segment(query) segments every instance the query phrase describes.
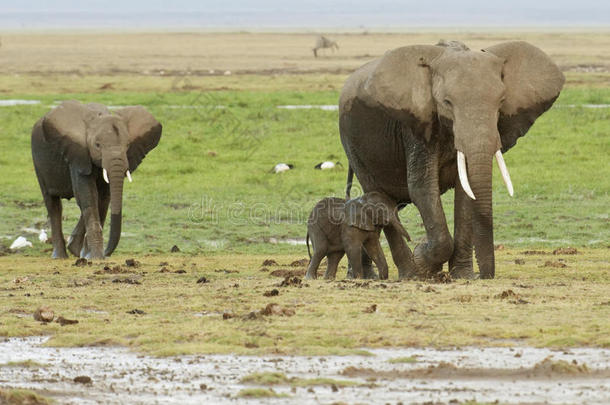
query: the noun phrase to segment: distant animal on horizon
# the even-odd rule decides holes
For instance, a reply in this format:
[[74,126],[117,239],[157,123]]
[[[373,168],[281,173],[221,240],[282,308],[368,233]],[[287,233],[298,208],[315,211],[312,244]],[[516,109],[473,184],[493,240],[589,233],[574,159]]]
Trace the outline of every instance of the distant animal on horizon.
[[[53,249],[52,258],[67,258],[66,246],[62,229],[62,198],[70,199],[74,196],[81,211],[80,218],[68,241],[68,248],[73,255],[91,259],[101,259],[112,254],[118,244],[121,234],[123,185],[125,176],[131,181],[131,176],[148,152],[157,146],[161,136],[162,126],[145,108],[138,106],[120,108],[111,113],[104,105],[93,103],[85,104],[72,100],[63,102],[37,121],[32,130],[31,143],[32,154],[35,170],[50,220]],[[109,240],[104,252],[102,231],[109,204],[111,209],[111,216]]]
[[318,57],[318,50],[323,49],[331,49],[332,52],[339,49],[337,42],[330,39],[324,36],[320,35],[317,39],[314,47],[313,50],[314,57]]
[[[334,197],[324,198],[315,205],[308,219],[306,240],[310,261],[306,275],[308,279],[317,279],[317,270],[323,258],[327,256],[327,267],[324,279],[335,279],[337,267],[344,254],[347,254],[353,276],[357,278],[377,278],[373,271],[368,272],[362,265],[361,251],[363,247],[376,264],[379,271],[379,278],[388,279],[388,266],[379,241],[379,236],[382,228],[390,224],[400,230],[401,234],[410,241],[410,237],[402,225],[398,216],[395,202],[386,195],[378,192],[371,192],[350,200]],[[309,242],[310,238],[313,246],[313,256],[309,250]]]

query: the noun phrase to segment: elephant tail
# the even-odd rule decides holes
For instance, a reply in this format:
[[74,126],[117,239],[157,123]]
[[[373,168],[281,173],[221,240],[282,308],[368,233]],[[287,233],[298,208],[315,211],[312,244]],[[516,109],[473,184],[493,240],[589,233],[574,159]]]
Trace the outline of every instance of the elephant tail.
[[312,257],[310,250],[309,240],[310,240],[309,236],[309,232],[307,232],[306,239],[306,243],[309,257],[310,261]]
[[350,199],[350,194],[353,182],[353,179],[354,173],[352,168],[349,164],[347,177],[346,192],[346,198],[345,196],[346,201]]

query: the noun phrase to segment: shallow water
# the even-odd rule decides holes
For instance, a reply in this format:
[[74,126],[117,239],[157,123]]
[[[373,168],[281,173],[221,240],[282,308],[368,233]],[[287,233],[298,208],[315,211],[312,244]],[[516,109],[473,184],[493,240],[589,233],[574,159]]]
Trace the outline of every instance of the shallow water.
[[[480,402],[523,403],[542,402],[554,404],[573,403],[606,404],[610,399],[610,386],[608,378],[610,367],[610,350],[581,348],[563,351],[529,348],[471,348],[444,350],[407,348],[403,349],[368,349],[374,356],[250,356],[216,355],[157,358],[135,354],[124,348],[55,348],[42,346],[47,337],[8,338],[0,343],[0,364],[30,360],[45,365],[41,368],[0,366],[0,386],[33,389],[55,398],[59,403],[74,404],[110,403],[117,404],[162,403],[166,404],[237,403],[236,396],[241,389],[253,387],[239,382],[247,374],[266,371],[281,372],[288,376],[305,378],[324,377],[358,382],[363,385],[334,389],[330,386],[317,386],[310,390],[301,387],[291,390],[290,386],[273,386],[275,392],[287,394],[287,398],[239,400],[239,403],[312,404],[340,401],[351,403],[394,403],[401,401],[406,403],[441,402],[475,400]],[[528,376],[526,372],[504,377],[497,375],[504,370],[530,369],[549,356],[555,359],[586,364],[592,374],[550,376],[546,378]],[[449,378],[408,378],[403,373],[438,365],[442,362],[453,364],[458,370]],[[378,378],[370,375],[359,377],[345,376],[340,373],[348,367],[380,373]],[[414,356],[417,362],[392,364],[389,359]],[[85,385],[72,382],[75,376],[91,376],[92,384]],[[483,369],[479,376],[461,375],[459,369]],[[595,374],[597,370],[606,370],[605,375]]]
[[0,100],[0,107],[14,106],[19,105],[31,105],[40,104],[40,100],[30,100],[10,99],[3,99],[5,100]]

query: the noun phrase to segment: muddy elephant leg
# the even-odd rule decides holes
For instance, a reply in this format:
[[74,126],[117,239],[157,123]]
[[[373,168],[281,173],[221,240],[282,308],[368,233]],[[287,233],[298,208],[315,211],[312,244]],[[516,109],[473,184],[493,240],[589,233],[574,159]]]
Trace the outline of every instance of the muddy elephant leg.
[[71,174],[72,182],[77,203],[79,205],[84,222],[85,230],[85,240],[83,248],[89,251],[84,255],[88,259],[104,259],[103,248],[103,238],[98,207],[98,192],[93,178],[89,176],[83,176],[74,171]]
[[50,196],[43,192],[44,201],[48,212],[51,228],[51,234],[53,249],[52,258],[68,258],[66,251],[65,242],[62,227],[62,203],[59,197]]
[[[100,225],[103,231],[104,224],[107,214],[110,201],[110,197],[109,186],[105,183],[100,183],[101,179],[98,179],[98,208],[100,220]],[[84,237],[85,235],[85,230],[84,219],[82,225],[82,234],[80,240],[81,240],[79,252],[80,257],[87,258],[91,256],[91,250]],[[77,231],[76,227],[72,235]],[[79,219],[79,225],[81,222]],[[81,219],[83,218],[81,215]]]
[[379,279],[385,280],[388,279],[388,266],[386,261],[385,256],[381,247],[378,236],[376,237],[371,237],[365,241],[364,246],[366,250],[377,266],[379,273]]
[[413,254],[402,236],[400,231],[391,226],[386,226],[383,230],[389,245],[392,256],[392,258],[398,269],[398,273],[399,279],[404,279],[415,278],[418,274],[417,267],[414,260]]
[[441,271],[443,263],[447,262],[453,253],[453,241],[449,232],[440,197],[438,170],[438,158],[435,145],[426,146],[423,142],[419,141],[407,146],[408,178],[409,195],[419,211],[426,229],[427,241],[416,246],[414,253],[415,263],[422,275],[428,275]]
[[328,280],[335,279],[338,266],[340,261],[344,255],[344,252],[335,252],[327,255],[327,268],[325,273],[324,278]]
[[470,199],[463,190],[460,182],[456,180],[454,207],[454,250],[449,262],[450,275],[454,278],[464,278],[471,279],[475,277],[473,269],[473,241],[472,204],[470,204]]
[[308,228],[308,232],[310,236],[313,252],[305,277],[307,279],[317,279],[317,271],[322,260],[326,256],[329,247],[327,237],[322,234],[320,230],[315,231]]
[[81,257],[81,251],[83,247],[85,234],[85,224],[83,216],[81,215],[77,224],[72,232],[71,236],[69,237],[67,247],[70,252],[77,257]]
[[353,278],[363,278],[364,273],[363,269],[362,260],[362,248],[360,244],[355,246],[353,245],[345,246],[345,250],[352,270],[352,274]]
[[[373,268],[371,257],[367,253],[365,249],[361,249],[361,259],[363,274],[363,278],[368,279],[376,279],[379,277]],[[353,271],[353,268],[350,261],[348,264],[347,278],[355,278]]]

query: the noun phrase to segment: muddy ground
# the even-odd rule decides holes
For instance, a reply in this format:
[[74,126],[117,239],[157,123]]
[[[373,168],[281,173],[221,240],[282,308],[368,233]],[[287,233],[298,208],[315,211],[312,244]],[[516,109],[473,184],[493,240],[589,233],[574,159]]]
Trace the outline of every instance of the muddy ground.
[[[0,387],[5,388],[27,388],[52,398],[62,404],[121,404],[162,403],[166,404],[231,403],[317,404],[322,403],[459,403],[467,401],[511,403],[544,403],[557,404],[574,403],[607,404],[610,400],[610,350],[587,348],[558,351],[523,347],[513,348],[468,348],[445,350],[412,348],[404,349],[369,349],[373,356],[250,356],[216,355],[157,358],[135,354],[124,348],[93,347],[60,349],[44,346],[45,337],[3,339],[0,343]],[[253,373],[272,373],[281,382],[252,378]],[[274,398],[242,398],[249,393],[275,395]],[[254,382],[243,382],[247,375]]]

